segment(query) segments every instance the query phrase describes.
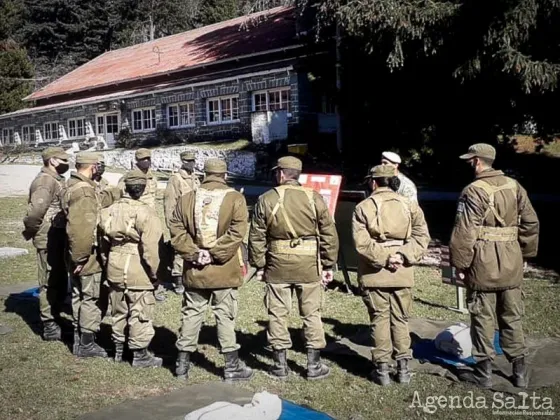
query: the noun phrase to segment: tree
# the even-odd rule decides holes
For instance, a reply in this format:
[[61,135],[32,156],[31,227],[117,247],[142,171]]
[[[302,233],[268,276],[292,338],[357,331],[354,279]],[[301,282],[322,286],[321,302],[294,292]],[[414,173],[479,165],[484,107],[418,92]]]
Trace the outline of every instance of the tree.
[[27,55],[26,50],[21,48],[12,40],[0,41],[0,114],[11,112],[24,107],[24,105],[21,99],[32,92],[33,85],[30,79],[34,77],[33,67]]
[[23,0],[3,0],[0,4],[0,40],[4,40],[13,38],[19,26],[21,25],[24,8]]

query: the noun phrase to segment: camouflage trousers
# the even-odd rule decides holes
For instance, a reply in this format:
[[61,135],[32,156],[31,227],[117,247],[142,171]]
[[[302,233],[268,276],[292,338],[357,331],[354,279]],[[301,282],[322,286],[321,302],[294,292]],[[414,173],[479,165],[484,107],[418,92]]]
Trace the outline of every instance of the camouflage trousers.
[[40,311],[40,317],[42,322],[53,321],[59,317],[67,295],[68,285],[68,276],[65,265],[64,254],[59,251],[50,253],[45,249],[37,249],[38,281],[40,289],[39,303]]
[[394,352],[395,359],[411,359],[411,341],[408,326],[408,321],[412,308],[412,292],[410,288],[364,288],[363,300],[368,310],[371,327],[371,337],[373,342],[372,359],[374,363],[390,363]]
[[190,352],[196,352],[200,330],[205,317],[208,306],[209,304],[216,319],[218,339],[222,353],[227,353],[238,350],[240,346],[237,343],[235,329],[235,322],[238,311],[238,290],[235,288],[211,290],[213,289],[186,289],[183,296],[182,315],[182,321],[176,346],[179,351]]
[[112,322],[112,338],[115,343],[124,343],[126,340],[126,328],[128,325],[128,345],[131,350],[140,350],[148,347],[155,333],[153,326],[153,321],[156,303],[153,290],[124,290],[111,285],[109,294]]
[[307,348],[314,349],[323,349],[326,345],[325,336],[321,316],[323,297],[323,286],[318,282],[311,283],[291,284],[277,284],[267,283],[265,289],[265,304],[269,317],[267,336],[268,343],[275,351],[292,348],[292,343],[288,328],[288,320],[292,305],[292,295],[295,290],[299,306],[299,311],[303,321],[303,331]]
[[496,326],[500,333],[500,344],[506,357],[510,362],[527,354],[522,326],[522,319],[524,312],[523,292],[520,287],[512,289],[493,292],[467,291],[467,303],[471,319],[471,337],[473,345],[472,353],[475,360],[480,361],[487,359],[493,360],[495,356],[494,341]]
[[72,297],[73,323],[75,330],[77,327],[81,331],[91,332],[95,333],[99,331],[102,315],[102,311],[100,305],[100,294],[102,278],[102,272],[86,276],[72,275]]

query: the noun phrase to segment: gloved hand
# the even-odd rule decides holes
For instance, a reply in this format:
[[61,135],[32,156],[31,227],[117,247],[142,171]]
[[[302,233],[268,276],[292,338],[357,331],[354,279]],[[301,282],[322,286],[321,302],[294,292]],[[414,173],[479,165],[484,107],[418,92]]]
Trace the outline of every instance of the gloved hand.
[[333,270],[324,270],[323,269],[322,274],[321,282],[323,286],[327,286],[334,278]]

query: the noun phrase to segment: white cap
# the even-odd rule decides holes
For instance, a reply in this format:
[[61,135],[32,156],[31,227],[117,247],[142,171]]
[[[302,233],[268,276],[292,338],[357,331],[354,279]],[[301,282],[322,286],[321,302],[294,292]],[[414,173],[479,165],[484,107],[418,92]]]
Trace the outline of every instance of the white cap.
[[384,158],[387,160],[388,160],[393,163],[399,164],[402,162],[400,156],[393,152],[387,151],[382,153],[382,158]]

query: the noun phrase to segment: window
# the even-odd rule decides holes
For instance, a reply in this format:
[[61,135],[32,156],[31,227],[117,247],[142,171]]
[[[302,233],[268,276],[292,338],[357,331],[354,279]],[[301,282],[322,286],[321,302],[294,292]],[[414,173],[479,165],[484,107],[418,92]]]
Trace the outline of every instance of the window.
[[97,119],[97,135],[105,136],[105,117],[103,116],[98,116]]
[[77,119],[72,119],[68,120],[68,134],[70,138],[84,137],[85,135],[85,119],[83,118],[79,118]]
[[216,124],[226,122],[234,122],[239,120],[238,97],[234,96],[235,97],[230,97],[212,98],[207,101],[207,112],[208,122]]
[[155,108],[146,108],[144,109],[139,109],[133,110],[132,114],[133,122],[133,131],[150,131],[155,130],[156,126],[155,112]]
[[190,103],[185,103],[170,105],[168,108],[168,126],[171,128],[186,127],[195,125],[194,108],[194,102],[188,102]]
[[274,90],[262,92],[257,92],[253,94],[253,111],[259,112],[260,111],[269,111],[284,110],[289,111],[289,105],[290,89],[281,89],[279,90]]
[[2,142],[4,145],[8,144],[13,143],[14,139],[14,129],[12,128],[3,128],[2,133]]
[[58,122],[48,122],[44,124],[44,140],[47,141],[57,140],[59,136],[58,126]]
[[116,114],[112,114],[114,115],[106,115],[107,134],[118,134],[119,130],[118,115]]
[[35,131],[34,126],[30,125],[28,125],[22,127],[22,133],[23,139],[21,140],[25,143],[30,143],[34,141],[35,141]]

